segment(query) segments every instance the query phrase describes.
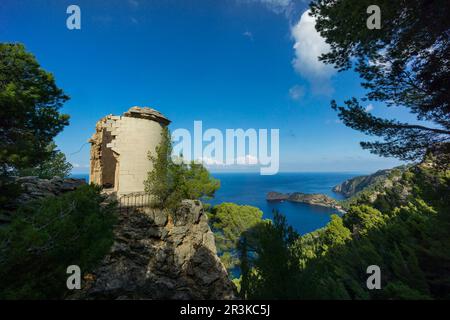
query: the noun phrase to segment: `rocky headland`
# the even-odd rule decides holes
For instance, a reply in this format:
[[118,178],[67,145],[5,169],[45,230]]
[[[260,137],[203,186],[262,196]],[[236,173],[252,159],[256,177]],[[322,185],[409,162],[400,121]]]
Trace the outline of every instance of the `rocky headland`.
[[326,195],[322,194],[309,194],[297,192],[291,193],[281,193],[272,191],[267,194],[266,199],[268,201],[287,201],[300,203],[304,203],[310,205],[326,207],[335,209],[341,212],[345,212],[344,211],[337,201]]

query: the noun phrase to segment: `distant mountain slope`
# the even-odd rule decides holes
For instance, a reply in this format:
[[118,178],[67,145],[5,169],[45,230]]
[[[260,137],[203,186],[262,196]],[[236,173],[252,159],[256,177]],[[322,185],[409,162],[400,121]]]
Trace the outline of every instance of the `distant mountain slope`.
[[367,188],[372,187],[378,184],[382,184],[389,177],[391,173],[395,170],[402,172],[408,167],[405,166],[396,167],[396,168],[380,170],[372,174],[363,176],[359,176],[354,178],[349,179],[340,184],[332,188],[333,192],[339,193],[343,195],[348,198],[353,196]]

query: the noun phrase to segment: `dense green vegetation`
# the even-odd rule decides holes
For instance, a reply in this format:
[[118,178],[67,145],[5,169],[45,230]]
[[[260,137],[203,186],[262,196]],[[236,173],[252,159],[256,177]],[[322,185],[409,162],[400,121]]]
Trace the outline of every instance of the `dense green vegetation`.
[[[240,244],[241,262],[247,268],[242,268],[241,293],[243,297],[277,299],[283,298],[318,299],[450,299],[450,202],[450,172],[439,172],[423,166],[416,166],[405,171],[397,182],[383,194],[379,195],[383,201],[383,211],[376,209],[377,201],[371,202],[360,199],[343,217],[333,216],[332,220],[326,227],[302,236],[297,236],[290,230],[285,221],[276,214],[274,222],[266,225],[257,231],[257,242],[250,245],[246,243],[244,234]],[[379,265],[382,273],[382,290],[368,290],[366,286],[367,275],[366,270],[369,265]]]
[[297,283],[293,281],[299,274],[299,270],[298,265],[293,258],[290,248],[299,235],[288,225],[285,216],[275,211],[273,217],[273,221],[265,221],[244,233],[241,238],[238,246],[240,254],[242,274],[240,284],[240,293],[243,298],[259,298],[263,299],[271,297],[275,297],[279,299],[291,299],[296,297],[298,290]]
[[262,211],[258,208],[246,205],[241,206],[233,203],[223,203],[213,207],[209,215],[210,219],[210,223],[215,234],[216,245],[221,259],[225,266],[230,272],[240,264],[237,248],[241,236],[249,230],[262,222]]
[[63,298],[67,292],[66,283],[67,275],[66,270],[69,265],[78,265],[83,273],[89,272],[105,256],[113,242],[113,227],[115,220],[115,204],[101,205],[104,200],[99,188],[85,185],[74,191],[55,197],[49,197],[29,203],[21,207],[15,212],[11,224],[0,228],[0,299],[50,299]]
[[0,179],[0,213],[21,190],[10,177],[14,175],[19,175],[21,171],[33,170],[39,175],[46,175],[54,173],[53,169],[49,170],[49,166],[58,163],[62,171],[58,170],[57,175],[64,174],[64,165],[60,164],[66,161],[54,149],[53,140],[55,136],[63,130],[64,126],[68,125],[69,116],[58,111],[69,98],[56,84],[52,74],[42,69],[33,55],[27,52],[22,44],[0,43]]
[[156,149],[156,155],[149,154],[149,158],[153,163],[153,170],[149,172],[145,185],[145,191],[154,196],[155,196],[155,205],[170,209],[176,208],[183,199],[196,199],[205,200],[211,198],[220,186],[220,181],[211,177],[207,169],[201,163],[197,163],[193,161],[187,165],[181,156],[179,159],[172,159],[172,144],[169,129],[164,127],[161,134],[161,140],[160,144]]
[[11,216],[11,222],[0,227],[0,299],[52,299],[63,298],[67,293],[66,281],[68,276],[67,267],[71,265],[78,265],[83,273],[90,272],[109,250],[113,240],[113,226],[115,219],[115,204],[102,204],[104,198],[100,193],[100,189],[94,186],[82,186],[75,191],[26,203],[20,205],[13,202],[22,190],[14,181],[13,175],[33,175],[41,178],[64,177],[68,176],[72,167],[66,160],[65,155],[58,150],[53,139],[68,123],[69,116],[58,112],[68,97],[56,85],[52,74],[42,69],[32,54],[28,53],[22,44],[9,44],[1,43],[0,48],[0,212],[4,210]]
[[[436,170],[428,160],[421,164],[392,170],[386,178],[378,181],[346,201],[347,213],[341,217],[334,215],[327,226],[311,233],[300,236],[290,227],[282,213],[275,212],[272,220],[262,220],[262,212],[254,207],[225,203],[215,206],[210,214],[211,224],[216,236],[216,242],[222,261],[234,277],[240,271],[240,277],[233,280],[239,290],[241,297],[247,299],[450,299],[450,192],[450,171]],[[368,275],[366,271],[371,264],[381,267],[381,290],[369,290],[366,285]]]
[[[381,177],[377,179],[372,183],[356,193],[352,196],[344,200],[340,200],[339,203],[342,207],[348,210],[351,206],[359,204],[363,204],[374,201],[373,206],[379,210],[383,211],[389,209],[389,204],[385,205],[385,194],[388,193],[402,192],[402,190],[399,190],[400,183],[397,184],[397,188],[394,190],[392,190],[388,187],[398,182],[402,178],[403,174],[408,168],[406,165],[402,167],[398,167],[391,169],[389,173],[385,176]],[[392,200],[394,197],[387,196]]]
[[[363,101],[368,100],[384,102],[389,106],[404,106],[419,120],[427,120],[428,124],[422,125],[377,117],[367,112],[357,99],[353,97],[344,102],[345,106],[340,106],[333,100],[332,107],[338,110],[340,119],[349,127],[373,136],[381,137],[382,141],[361,142],[362,147],[382,156],[393,156],[405,160],[421,161],[429,151],[438,156],[437,160],[447,167],[450,162],[450,96],[448,92],[450,85],[450,43],[449,39],[450,21],[448,14],[450,10],[450,2],[446,0],[420,0],[402,1],[380,0],[375,3],[368,0],[313,0],[310,5],[312,15],[316,18],[316,29],[331,47],[331,51],[321,56],[322,61],[333,65],[341,71],[353,68],[360,75],[367,93]],[[366,27],[367,9],[372,4],[379,5],[381,12],[381,29],[370,29]]]

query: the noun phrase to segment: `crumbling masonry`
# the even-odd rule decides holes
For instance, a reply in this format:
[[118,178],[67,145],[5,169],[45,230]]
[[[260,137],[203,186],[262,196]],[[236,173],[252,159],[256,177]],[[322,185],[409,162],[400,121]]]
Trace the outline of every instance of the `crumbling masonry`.
[[91,146],[90,181],[112,191],[119,195],[144,191],[144,183],[148,172],[152,170],[152,164],[148,157],[149,152],[154,153],[161,140],[161,132],[164,126],[168,125],[170,121],[160,113],[152,108],[144,107],[132,107],[121,116],[108,115],[97,122],[96,131],[90,140]]

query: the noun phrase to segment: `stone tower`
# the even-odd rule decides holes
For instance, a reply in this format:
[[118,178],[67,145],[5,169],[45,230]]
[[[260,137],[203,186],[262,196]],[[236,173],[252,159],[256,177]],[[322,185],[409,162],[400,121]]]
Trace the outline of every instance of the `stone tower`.
[[163,127],[168,125],[170,121],[160,113],[152,108],[144,107],[132,107],[121,116],[108,115],[97,122],[96,127],[96,131],[90,140],[91,146],[90,175],[90,182],[102,186],[110,191],[114,191],[118,196],[130,193],[144,191],[144,183],[148,172],[152,170],[152,164],[148,157],[148,152],[155,153],[155,148],[159,145],[161,138],[161,134]]

